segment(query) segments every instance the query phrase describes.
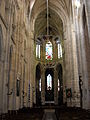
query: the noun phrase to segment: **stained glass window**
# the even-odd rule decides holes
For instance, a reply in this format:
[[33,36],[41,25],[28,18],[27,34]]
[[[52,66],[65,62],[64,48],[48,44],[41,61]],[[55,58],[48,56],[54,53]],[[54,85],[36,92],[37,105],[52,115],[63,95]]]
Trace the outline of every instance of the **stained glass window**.
[[58,58],[62,58],[62,47],[60,43],[58,45]]
[[40,77],[39,84],[39,91],[41,91],[41,79]]
[[78,9],[80,6],[80,0],[75,0],[75,5]]
[[40,45],[38,43],[36,46],[36,57],[39,58],[40,58]]
[[47,77],[47,90],[52,90],[52,76],[49,74]]
[[60,80],[58,78],[58,91],[60,91]]
[[52,53],[52,43],[49,41],[46,45],[46,59],[48,60],[52,60],[52,56],[53,58]]

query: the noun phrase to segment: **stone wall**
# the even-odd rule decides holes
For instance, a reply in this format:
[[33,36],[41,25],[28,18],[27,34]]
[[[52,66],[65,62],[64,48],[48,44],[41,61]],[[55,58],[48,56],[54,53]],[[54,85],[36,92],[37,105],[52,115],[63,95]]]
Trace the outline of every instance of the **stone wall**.
[[[10,110],[17,110],[24,107],[33,107],[33,102],[35,105],[36,101],[36,89],[35,76],[36,64],[37,62],[35,58],[35,47],[34,36],[34,27],[36,18],[39,13],[39,12],[43,10],[43,7],[39,9],[40,10],[36,13],[36,9],[39,5],[37,1],[36,3],[37,7],[34,6],[32,13],[29,8],[31,8],[30,5],[30,1],[20,0],[0,0],[0,114],[9,112],[7,111]],[[51,9],[52,7],[53,6],[53,10],[59,15],[62,20],[63,24],[64,44],[64,48],[63,69],[63,80],[64,86],[63,90],[65,91],[66,87],[72,89],[72,99],[71,101],[64,96],[64,102],[67,102],[68,107],[69,106],[74,106],[79,107],[80,105],[80,101],[79,76],[82,76],[82,83],[83,81],[82,89],[83,95],[82,100],[83,102],[82,107],[86,109],[90,109],[90,73],[90,56],[90,34],[89,36],[90,28],[90,4],[89,0],[81,0],[81,5],[79,9],[77,11],[77,9],[74,5],[73,0],[72,1],[72,5],[70,6],[71,10],[67,12],[62,9],[62,11],[58,10],[51,4]],[[17,79],[19,82],[19,95],[17,95]],[[57,8],[62,6],[60,5],[56,2]],[[84,25],[84,20],[86,14],[86,20]]]

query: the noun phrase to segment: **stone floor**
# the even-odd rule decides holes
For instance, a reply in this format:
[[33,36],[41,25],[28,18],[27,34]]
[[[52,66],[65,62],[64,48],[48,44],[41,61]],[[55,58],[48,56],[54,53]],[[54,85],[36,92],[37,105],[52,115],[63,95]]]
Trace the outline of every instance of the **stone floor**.
[[15,113],[11,114],[11,113],[1,116],[0,120],[90,120],[90,113],[89,109],[88,111],[80,109],[81,108],[74,108],[60,107],[56,106],[58,107],[50,107],[46,106],[48,107],[38,108],[30,109],[26,109],[20,110]]
[[41,120],[57,120],[55,112],[55,109],[45,109],[44,112],[43,119]]
[[2,118],[0,120],[42,120],[44,112],[43,113],[43,109],[37,108],[33,109],[26,109],[20,110],[15,113],[15,110],[14,113],[10,113],[5,115],[2,115]]
[[56,112],[57,120],[90,120],[90,111],[83,110],[79,108],[64,108],[58,109],[57,107]]

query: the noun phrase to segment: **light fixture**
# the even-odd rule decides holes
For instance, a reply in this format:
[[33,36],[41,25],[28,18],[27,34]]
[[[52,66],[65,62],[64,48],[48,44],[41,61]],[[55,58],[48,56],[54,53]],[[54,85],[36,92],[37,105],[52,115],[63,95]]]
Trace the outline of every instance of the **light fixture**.
[[81,0],[75,0],[75,6],[76,8],[80,8],[80,4],[81,6],[80,1]]

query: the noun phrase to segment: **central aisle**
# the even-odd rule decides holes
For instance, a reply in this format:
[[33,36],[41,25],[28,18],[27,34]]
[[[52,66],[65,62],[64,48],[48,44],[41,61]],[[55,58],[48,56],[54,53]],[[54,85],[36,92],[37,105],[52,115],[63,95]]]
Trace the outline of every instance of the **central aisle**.
[[43,119],[41,120],[57,120],[56,117],[55,113],[55,109],[45,109],[44,112]]

